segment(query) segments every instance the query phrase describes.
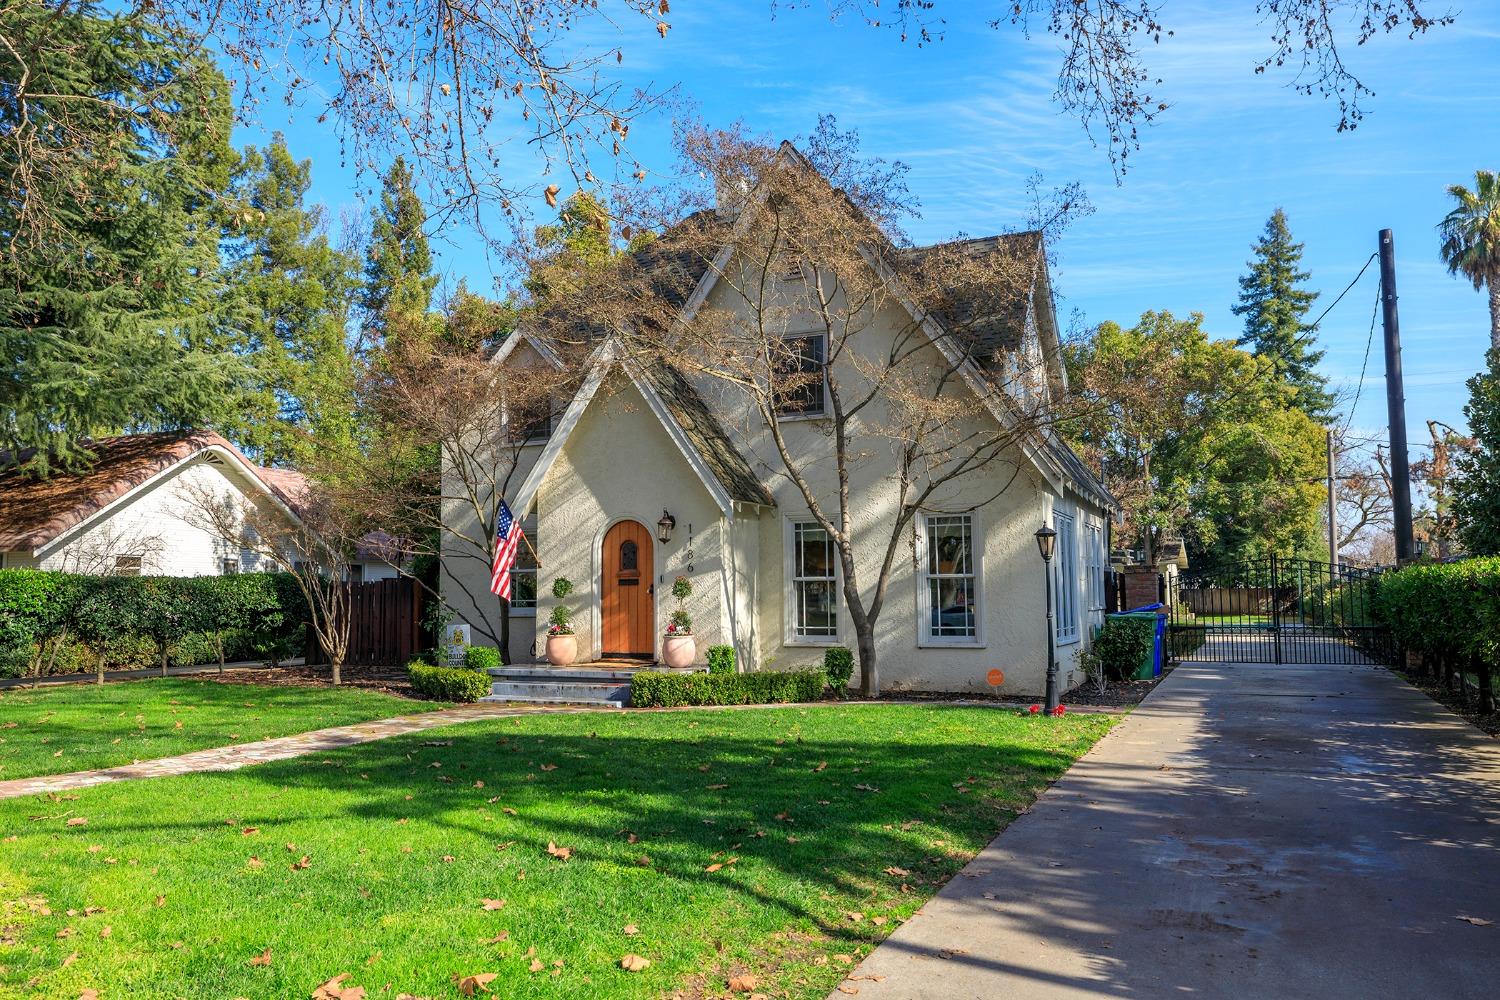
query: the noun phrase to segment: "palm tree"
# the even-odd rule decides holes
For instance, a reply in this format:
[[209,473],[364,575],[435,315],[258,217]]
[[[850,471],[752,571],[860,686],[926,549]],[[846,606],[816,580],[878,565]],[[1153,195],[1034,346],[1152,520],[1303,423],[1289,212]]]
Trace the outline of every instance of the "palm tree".
[[1500,351],[1500,175],[1491,171],[1477,170],[1475,191],[1471,191],[1461,185],[1450,185],[1448,192],[1458,203],[1438,227],[1442,242],[1440,253],[1451,274],[1461,273],[1471,280],[1476,291],[1488,286],[1492,349]]

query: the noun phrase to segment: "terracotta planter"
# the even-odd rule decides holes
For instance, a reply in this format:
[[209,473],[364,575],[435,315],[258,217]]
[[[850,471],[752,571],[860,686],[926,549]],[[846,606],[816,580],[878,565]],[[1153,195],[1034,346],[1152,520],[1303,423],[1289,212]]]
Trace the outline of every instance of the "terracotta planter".
[[577,658],[577,639],[576,635],[564,635],[548,636],[546,643],[546,657],[549,663],[554,666],[562,666],[572,664]]
[[665,666],[671,668],[684,668],[692,665],[695,659],[696,651],[694,636],[690,635],[664,636],[662,650],[662,659]]

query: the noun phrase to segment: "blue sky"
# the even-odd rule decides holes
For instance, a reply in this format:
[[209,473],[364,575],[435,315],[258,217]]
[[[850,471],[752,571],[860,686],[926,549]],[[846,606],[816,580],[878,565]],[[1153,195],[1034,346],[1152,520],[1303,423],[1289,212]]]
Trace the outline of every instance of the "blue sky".
[[[1500,4],[1470,2],[1455,25],[1409,42],[1400,34],[1345,51],[1346,61],[1377,92],[1356,132],[1336,134],[1337,104],[1293,92],[1289,73],[1255,76],[1251,67],[1270,52],[1269,31],[1252,13],[1225,15],[1221,3],[1169,2],[1164,17],[1176,33],[1146,54],[1170,109],[1144,136],[1120,185],[1107,158],[1050,99],[1059,57],[1055,38],[985,25],[997,5],[945,0],[946,39],[922,48],[856,22],[829,23],[823,3],[789,11],[758,0],[709,4],[675,0],[665,41],[647,23],[622,22],[625,80],[633,85],[677,86],[711,125],[743,120],[751,130],[783,138],[806,134],[824,112],[861,131],[867,153],[908,163],[923,213],[907,227],[917,241],[995,232],[1025,224],[1027,176],[1040,170],[1049,186],[1081,181],[1097,211],[1071,228],[1056,249],[1060,320],[1130,322],[1144,310],[1202,311],[1214,336],[1235,337],[1241,324],[1230,312],[1251,244],[1275,206],[1285,208],[1324,307],[1349,282],[1374,249],[1379,228],[1395,230],[1410,435],[1416,459],[1428,417],[1461,424],[1465,378],[1481,366],[1489,328],[1485,300],[1465,282],[1448,276],[1437,256],[1436,224],[1447,210],[1446,184],[1472,184],[1475,168],[1500,168]],[[1347,395],[1357,387],[1377,292],[1374,266],[1322,324],[1323,372]],[[267,125],[284,128],[295,155],[314,158],[314,197],[338,211],[356,203],[356,178],[339,168],[337,147],[309,110]],[[472,233],[445,232],[436,249],[447,280],[465,277],[476,291],[491,287],[491,271]],[[1352,423],[1359,432],[1381,434],[1386,423],[1379,329]],[[670,121],[664,116],[634,126],[630,150],[647,167],[667,167]],[[257,141],[264,133],[247,127],[240,141]]]

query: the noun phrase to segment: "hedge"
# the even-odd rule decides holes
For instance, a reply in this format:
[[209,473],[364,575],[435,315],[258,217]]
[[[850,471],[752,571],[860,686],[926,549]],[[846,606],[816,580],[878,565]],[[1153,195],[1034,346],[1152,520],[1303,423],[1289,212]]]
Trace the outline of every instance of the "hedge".
[[1108,680],[1120,681],[1132,679],[1154,647],[1157,623],[1154,619],[1107,617],[1094,639],[1092,649],[1097,656]]
[[0,674],[69,673],[103,665],[128,668],[167,663],[189,664],[215,661],[222,650],[228,659],[255,657],[274,661],[294,654],[302,647],[307,608],[296,582],[287,574],[249,574],[209,577],[100,577],[24,569],[0,570]]
[[483,671],[492,668],[497,668],[502,665],[500,653],[496,648],[471,644],[465,651],[464,659],[465,667],[471,670]]
[[1449,682],[1467,672],[1478,675],[1481,711],[1493,711],[1492,668],[1500,651],[1500,557],[1485,557],[1444,564],[1417,564],[1383,574],[1374,587],[1373,612],[1375,620],[1389,628],[1399,648],[1420,654],[1424,668],[1434,672],[1440,669]]
[[413,689],[421,696],[434,700],[460,702],[474,702],[489,694],[492,689],[489,674],[461,667],[432,666],[418,661],[412,661],[407,668]]
[[824,690],[826,676],[822,670],[801,670],[727,674],[684,674],[644,671],[632,675],[631,702],[634,707],[675,707],[808,702],[820,699]]

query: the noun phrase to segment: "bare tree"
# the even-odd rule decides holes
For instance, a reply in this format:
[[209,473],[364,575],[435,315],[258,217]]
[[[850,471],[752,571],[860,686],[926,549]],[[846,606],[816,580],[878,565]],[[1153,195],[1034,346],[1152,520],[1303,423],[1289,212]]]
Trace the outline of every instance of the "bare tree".
[[[483,575],[461,571],[491,564],[501,504],[518,486],[528,445],[534,450],[555,412],[577,388],[577,357],[562,346],[563,355],[519,357],[513,363],[495,364],[489,351],[476,349],[467,337],[388,359],[379,370],[368,373],[365,395],[387,438],[427,447],[430,459],[417,468],[391,459],[412,452],[406,447],[385,447],[375,454],[344,456],[333,488],[342,505],[387,532],[393,550],[382,554],[395,565],[409,567],[423,556],[441,560],[441,597],[449,607],[466,614],[467,621],[501,650],[509,649],[509,604],[472,582]],[[499,632],[490,629],[488,610],[499,606]]]
[[346,508],[336,494],[314,481],[294,500],[294,510],[266,497],[248,499],[234,491],[217,491],[205,485],[185,485],[180,492],[187,505],[182,519],[243,552],[249,552],[293,578],[307,605],[310,624],[322,652],[329,660],[332,684],[339,685],[350,645],[352,593],[348,580],[350,565],[368,526]]
[[[635,253],[620,254],[546,303],[527,324],[561,341],[578,329],[612,339],[634,365],[669,367],[699,384],[752,449],[765,478],[787,481],[835,550],[843,604],[854,632],[865,695],[880,692],[875,635],[898,557],[910,543],[917,512],[970,512],[991,503],[1031,470],[1022,451],[1049,447],[1063,387],[1047,377],[1057,348],[1021,334],[1037,321],[1032,308],[1043,272],[1043,236],[1039,232],[916,248],[901,239],[895,223],[913,207],[901,167],[860,157],[856,139],[826,120],[801,151],[734,133],[689,129],[680,134],[684,178],[713,180],[718,206],[710,210],[707,188],[676,188],[618,202],[617,209],[654,234]],[[873,509],[853,483],[876,454],[893,459],[887,496]],[[717,281],[716,294],[690,314],[678,314],[697,276],[707,268]]]

